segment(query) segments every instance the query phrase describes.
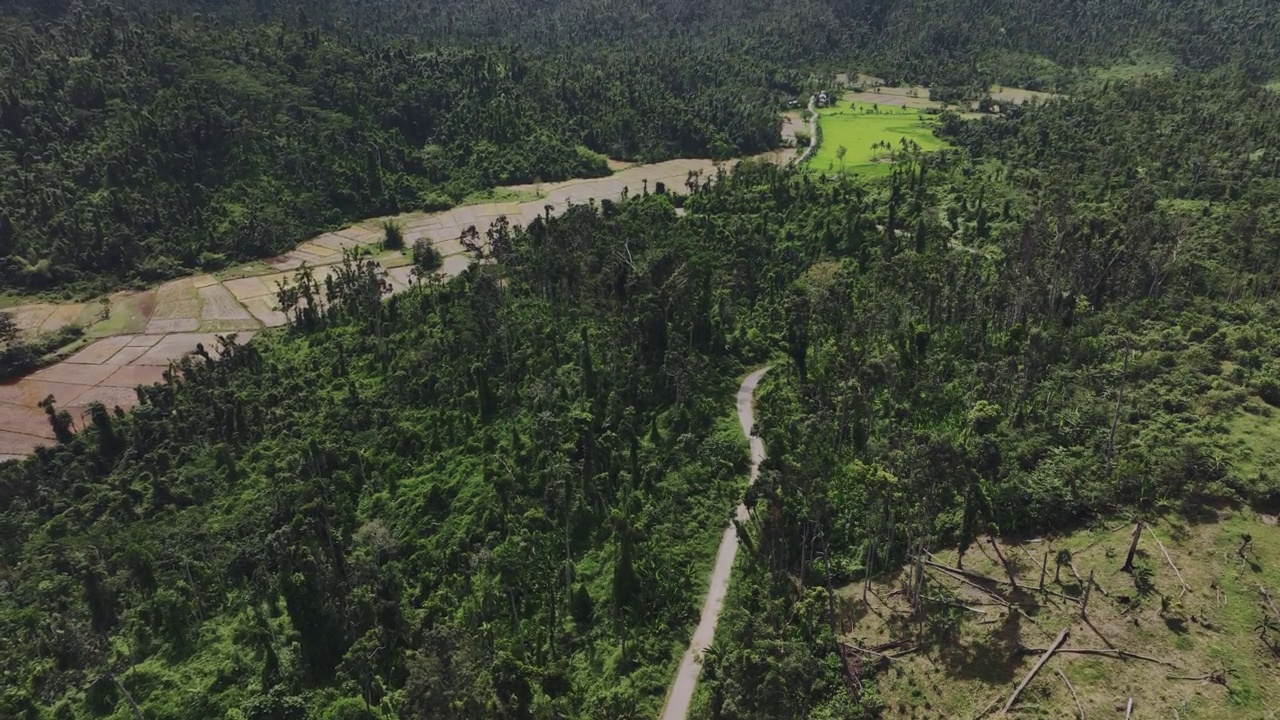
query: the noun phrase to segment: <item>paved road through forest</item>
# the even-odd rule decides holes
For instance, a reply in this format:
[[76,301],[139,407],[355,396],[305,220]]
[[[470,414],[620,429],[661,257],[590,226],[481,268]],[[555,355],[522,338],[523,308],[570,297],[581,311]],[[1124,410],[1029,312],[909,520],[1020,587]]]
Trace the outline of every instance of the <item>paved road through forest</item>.
[[[731,521],[724,531],[717,553],[700,619],[688,647],[683,655],[661,716],[662,720],[686,720],[701,669],[701,656],[711,644],[728,588],[738,546],[738,540],[735,525]],[[764,458],[763,441],[751,433],[754,426],[754,395],[758,384],[769,368],[763,368],[752,373],[745,378],[737,393],[737,415],[744,434],[749,439],[751,460],[749,482],[753,484],[759,473],[759,467]],[[749,517],[745,505],[739,505],[736,512],[737,521],[745,523]]]

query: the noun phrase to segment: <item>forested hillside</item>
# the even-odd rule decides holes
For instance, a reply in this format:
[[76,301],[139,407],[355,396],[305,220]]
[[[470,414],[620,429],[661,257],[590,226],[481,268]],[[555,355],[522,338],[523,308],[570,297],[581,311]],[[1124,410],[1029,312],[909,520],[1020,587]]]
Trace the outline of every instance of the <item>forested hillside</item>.
[[[1069,528],[1120,507],[1189,512],[1210,503],[1276,504],[1280,493],[1263,447],[1241,446],[1232,427],[1275,422],[1280,341],[1274,322],[1280,273],[1280,178],[1273,158],[1276,98],[1237,78],[1186,76],[1147,81],[966,125],[948,124],[960,149],[903,159],[886,181],[830,180],[748,163],[732,175],[693,183],[680,217],[666,195],[584,207],[525,229],[494,226],[484,244],[496,265],[380,303],[374,266],[353,258],[322,314],[296,305],[290,334],[190,360],[128,417],[101,411],[74,441],[3,469],[5,593],[0,599],[6,716],[125,717],[130,699],[149,716],[338,717],[646,717],[654,714],[696,611],[713,539],[740,488],[745,453],[728,420],[729,389],[744,365],[772,362],[757,410],[770,459],[754,490],[732,597],[706,665],[710,718],[874,717],[880,708],[870,665],[851,689],[832,633],[825,588],[891,570],[916,542],[966,547],[985,532],[1040,533]],[[1185,132],[1158,142],[1136,131],[1152,115]]]
[[[1274,441],[1279,436],[1280,293],[1280,98],[1238,77],[1187,75],[1114,87],[992,120],[947,123],[964,152],[931,157],[925,174],[896,172],[890,201],[880,205],[878,250],[815,264],[794,280],[785,364],[768,374],[759,399],[759,424],[770,458],[750,495],[755,562],[745,564],[708,666],[711,718],[757,719],[872,716],[882,711],[869,663],[850,671],[833,638],[826,593],[869,574],[889,580],[919,546],[970,549],[989,532],[1024,538],[1065,531],[1120,509],[1197,518],[1208,507],[1246,504],[1272,511],[1280,502]],[[928,652],[952,642],[945,607],[906,633]],[[851,689],[850,672],[863,680],[862,690]]]
[[[624,46],[631,49],[669,47],[673,56],[697,47],[747,53],[785,63],[814,62],[856,63],[885,73],[902,72],[924,82],[940,82],[940,75],[977,75],[989,82],[1013,82],[1018,75],[1053,77],[1053,66],[1105,65],[1139,51],[1167,55],[1183,65],[1204,69],[1236,62],[1261,73],[1280,74],[1280,18],[1268,0],[1241,0],[1225,3],[1208,0],[1096,0],[1066,3],[1049,0],[710,0],[562,0],[534,2],[515,0],[308,0],[304,2],[213,0],[184,0],[183,8],[233,19],[267,17],[320,23],[373,36],[434,37],[446,42],[516,42],[542,48],[580,48],[593,45]],[[130,0],[133,4],[174,6],[154,0]]]
[[762,151],[778,144],[777,93],[796,91],[786,74],[745,62],[719,63],[694,55],[674,60],[651,55],[537,58],[509,49],[441,49],[409,43],[362,45],[310,28],[233,25],[157,15],[128,15],[105,4],[75,5],[57,20],[40,26],[9,21],[0,28],[0,285],[27,292],[62,288],[105,290],[124,282],[156,281],[196,268],[217,269],[230,261],[277,253],[326,226],[387,212],[446,207],[478,189],[496,185],[606,174],[605,158],[653,160],[685,155],[725,157]]
[[[1280,511],[1280,97],[1259,82],[1280,72],[1280,21],[1268,0],[888,1],[395,0],[134,0],[126,6],[78,2],[14,3],[0,23],[0,285],[5,294],[100,292],[279,252],[304,236],[358,217],[454,205],[493,185],[609,173],[607,158],[738,157],[777,146],[783,103],[847,69],[959,88],[1012,78],[1051,84],[1145,53],[1171,61],[1154,77],[1093,76],[1060,98],[974,113],[900,114],[943,149],[877,144],[880,178],[840,172],[746,162],[674,188],[641,186],[617,202],[566,203],[521,228],[502,220],[452,239],[476,261],[446,282],[430,242],[401,259],[424,269],[392,295],[385,270],[357,249],[315,275],[304,265],[276,297],[289,327],[200,346],[125,411],[93,404],[81,425],[51,395],[42,404],[59,444],[0,467],[0,717],[27,720],[273,720],[654,718],[701,608],[715,546],[739,500],[749,512],[730,527],[740,549],[723,618],[705,655],[695,716],[715,720],[933,718],[939,707],[891,693],[904,673],[880,650],[859,651],[846,629],[873,613],[868,592],[911,596],[912,610],[883,619],[902,647],[930,659],[956,647],[960,613],[988,619],[1004,640],[928,670],[933,688],[993,657],[1020,668],[1038,601],[1082,622],[1093,586],[1122,623],[1186,648],[1212,632],[1202,689],[1243,718],[1280,710],[1280,689],[1243,684],[1231,663],[1251,653],[1273,682],[1280,619],[1247,536],[1223,555],[1251,597],[1242,603],[1206,577],[1182,591],[1155,598],[1149,557],[1127,560],[1134,591],[1076,578],[1081,596],[1045,593],[1046,552],[1034,594],[1000,557],[1018,604],[993,589],[977,608],[920,579],[928,552],[948,553],[948,574],[998,542],[1063,536],[1109,519],[1158,518],[1210,527],[1233,511]],[[747,370],[765,367],[754,414],[768,456],[753,487],[732,393]],[[1017,678],[1000,676],[981,686],[1005,694]],[[1057,574],[1078,573],[1065,549]]]
[[527,229],[496,227],[488,242],[504,273],[478,267],[444,287],[434,283],[381,304],[377,266],[356,257],[339,277],[327,314],[300,313],[292,332],[245,346],[212,348],[175,370],[172,383],[144,390],[144,405],[124,418],[96,409],[92,429],[24,464],[0,467],[0,717],[123,717],[131,699],[150,717],[343,718],[372,717],[638,717],[654,714],[701,599],[702,580],[727,510],[741,493],[746,450],[729,411],[732,383],[743,357],[765,348],[745,332],[753,300],[769,308],[781,284],[742,275],[744,260],[775,257],[764,233],[732,240],[742,253],[706,244],[701,224],[679,222],[667,197],[650,196],[616,207],[585,207]]

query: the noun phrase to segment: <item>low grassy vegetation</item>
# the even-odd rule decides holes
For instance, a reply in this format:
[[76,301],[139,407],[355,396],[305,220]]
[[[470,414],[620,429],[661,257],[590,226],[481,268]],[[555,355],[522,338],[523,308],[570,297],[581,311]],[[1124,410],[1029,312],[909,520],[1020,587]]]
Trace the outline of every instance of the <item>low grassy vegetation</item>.
[[1174,71],[1176,60],[1171,56],[1166,54],[1147,52],[1133,52],[1123,61],[1107,66],[1094,69],[1093,74],[1098,80],[1123,81],[1130,81],[1143,77],[1165,75]]
[[489,188],[470,193],[460,202],[459,206],[495,203],[523,203],[541,199],[543,195],[535,191],[509,188]]
[[1254,397],[1237,413],[1228,419],[1223,428],[1223,446],[1234,456],[1236,466],[1241,473],[1248,477],[1280,476],[1280,411]]
[[946,142],[932,133],[937,118],[918,109],[862,102],[841,102],[835,106],[818,111],[822,143],[809,162],[809,168],[825,173],[846,172],[877,176],[888,175],[905,142],[913,144],[923,151],[935,150],[946,146]]
[[[1054,655],[1018,698],[1015,708],[1018,717],[1074,718],[1082,707],[1086,717],[1108,717],[1134,703],[1135,717],[1203,718],[1262,717],[1280,705],[1280,690],[1273,680],[1280,661],[1280,620],[1263,595],[1280,592],[1280,541],[1273,517],[1247,510],[1200,508],[1189,514],[1170,514],[1143,525],[1130,572],[1124,569],[1136,523],[1122,519],[1062,536],[999,543],[983,537],[966,555],[959,575],[955,550],[936,553],[922,568],[919,606],[912,607],[910,587],[917,571],[908,565],[867,585],[856,583],[839,590],[842,640],[850,646],[893,656],[892,661],[872,660],[883,667],[877,687],[886,718],[974,717],[994,702],[997,711],[1062,629],[1070,631],[1061,652]],[[1074,653],[1077,649],[1104,650],[1101,654]],[[1084,586],[1095,578],[1086,603]]]

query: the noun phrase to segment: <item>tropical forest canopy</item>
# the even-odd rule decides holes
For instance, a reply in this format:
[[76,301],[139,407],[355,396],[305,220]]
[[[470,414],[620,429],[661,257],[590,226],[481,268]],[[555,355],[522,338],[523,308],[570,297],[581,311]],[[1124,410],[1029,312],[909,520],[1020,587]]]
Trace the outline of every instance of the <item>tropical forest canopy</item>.
[[[1225,38],[1213,55],[1195,55],[1190,27],[1235,27],[1248,5],[1182,5],[1140,36],[1210,68],[1079,87],[1050,103],[1005,108],[984,120],[943,114],[937,129],[949,147],[933,154],[902,148],[887,177],[829,176],[750,162],[682,187],[580,206],[525,226],[477,227],[476,264],[449,282],[427,275],[417,287],[385,300],[383,270],[353,253],[327,284],[303,270],[279,296],[290,326],[245,345],[229,338],[172,368],[132,413],[95,405],[78,433],[72,416],[49,405],[50,422],[62,441],[24,461],[0,465],[0,718],[227,718],[243,719],[656,717],[700,607],[716,544],[736,502],[750,511],[724,616],[703,669],[699,716],[718,720],[873,718],[887,712],[869,664],[851,684],[828,593],[870,575],[892,576],[916,546],[964,550],[989,533],[1031,535],[1075,528],[1117,511],[1190,512],[1210,505],[1280,506],[1280,481],[1266,447],[1245,447],[1236,430],[1243,421],[1280,432],[1280,94],[1259,85],[1250,65],[1275,49]],[[258,25],[91,7],[7,26],[1,105],[7,289],[71,287],[164,277],[186,269],[281,249],[301,234],[367,212],[445,204],[501,181],[606,172],[600,152],[624,157],[746,153],[777,143],[777,100],[804,88],[805,72],[777,70],[766,48],[732,63],[707,29],[707,48],[665,58],[620,43],[604,50],[458,47],[480,31],[460,31],[447,47],[349,40],[329,31],[358,18],[411,32],[431,15],[338,2],[309,9],[329,30],[298,25],[297,18]],[[1007,19],[1043,11],[1050,27],[1072,28],[1037,50],[1071,63],[1065,37],[1115,38],[1104,5],[987,7]],[[746,489],[747,450],[733,413],[733,391],[745,370],[770,364],[756,411],[768,458],[754,487]],[[768,8],[680,5],[686,15],[738,19],[763,45],[794,35],[776,29]],[[526,33],[581,11],[575,3],[554,4]],[[869,28],[927,7],[886,7]],[[1162,3],[1120,6],[1133,19]]]
[[606,55],[587,63],[573,57],[539,58],[510,48],[446,49],[409,43],[362,46],[314,28],[236,25],[147,14],[136,16],[99,4],[75,7],[50,23],[0,25],[0,281],[17,291],[108,289],[123,282],[153,282],[196,269],[217,270],[232,261],[276,254],[324,228],[377,214],[448,207],[475,190],[500,185],[608,174],[604,156],[649,161],[681,156],[726,157],[763,151],[779,144],[778,96],[797,91],[790,74],[693,54],[674,61],[654,55]]
[[[677,55],[698,48],[748,53],[783,63],[820,62],[875,64],[882,73],[901,72],[923,82],[940,82],[943,72],[984,75],[988,82],[1015,82],[1009,75],[1030,72],[1052,78],[1063,68],[1105,64],[1137,54],[1157,53],[1189,67],[1204,69],[1235,63],[1262,74],[1280,72],[1280,18],[1269,0],[1088,0],[1066,3],[1049,0],[627,0],[312,0],[281,2],[276,0],[184,0],[175,6],[232,20],[255,17],[310,22],[372,37],[428,37],[447,43],[510,42],[548,50],[590,47],[669,48]],[[173,9],[169,0],[128,0],[125,5]]]

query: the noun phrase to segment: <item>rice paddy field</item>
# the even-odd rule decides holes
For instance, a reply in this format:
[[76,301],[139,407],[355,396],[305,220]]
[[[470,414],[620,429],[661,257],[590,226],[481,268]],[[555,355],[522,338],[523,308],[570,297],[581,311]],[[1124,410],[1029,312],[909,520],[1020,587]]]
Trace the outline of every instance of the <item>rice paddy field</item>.
[[[842,100],[836,106],[819,110],[819,123],[822,135],[821,145],[808,163],[809,169],[821,172],[845,172],[876,176],[889,174],[893,163],[893,153],[899,149],[904,139],[913,142],[926,152],[946,147],[946,142],[933,134],[933,125],[937,123],[936,116],[923,112],[918,108],[892,104]],[[838,156],[840,147],[846,148],[843,160]]]

